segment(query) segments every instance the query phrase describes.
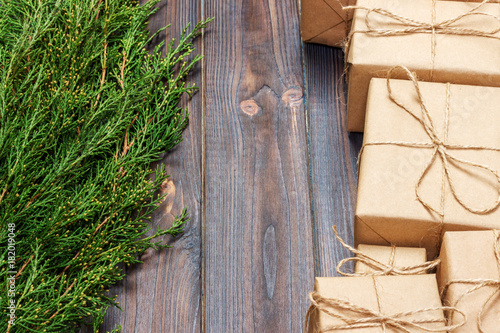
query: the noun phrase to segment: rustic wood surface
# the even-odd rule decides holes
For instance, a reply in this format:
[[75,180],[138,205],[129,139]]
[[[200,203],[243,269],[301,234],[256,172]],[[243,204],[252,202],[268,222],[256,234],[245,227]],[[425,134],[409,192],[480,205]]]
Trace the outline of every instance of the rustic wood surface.
[[174,247],[160,251],[149,251],[142,257],[144,264],[126,268],[127,278],[112,289],[124,311],[109,309],[102,331],[109,331],[117,324],[122,325],[122,332],[214,332],[301,332],[308,303],[307,293],[312,290],[314,276],[333,276],[337,261],[348,255],[335,240],[331,227],[336,223],[342,236],[352,243],[357,168],[356,161],[362,139],[361,135],[348,134],[345,127],[345,87],[342,83],[343,55],[341,50],[300,42],[299,7],[298,0],[233,0],[163,0],[150,23],[151,31],[172,22],[173,26],[158,38],[169,39],[178,35],[185,25],[205,17],[216,17],[203,36],[196,41],[197,51],[206,57],[189,80],[200,85],[200,91],[191,99],[184,102],[191,112],[190,123],[184,134],[184,142],[162,159],[172,177],[166,189],[168,196],[154,217],[155,225],[167,227],[185,206],[191,217],[184,234],[177,239],[165,239]]
[[207,16],[218,16],[205,40],[206,69],[205,99],[206,105],[205,234],[204,244],[205,268],[205,317],[204,328],[206,332],[300,332],[302,325],[302,319],[307,307],[307,294],[313,282],[313,252],[305,116],[303,104],[303,82],[297,5],[290,1],[234,1],[230,6],[227,1],[207,0]]
[[357,157],[362,144],[362,133],[348,133],[346,129],[346,119],[345,106],[347,94],[345,84],[343,84],[344,62],[342,50],[325,46],[312,44],[304,44],[304,67],[307,84],[306,106],[308,115],[309,154],[310,158],[313,217],[314,223],[314,242],[315,272],[316,276],[336,276],[335,265],[343,258],[351,256],[335,239],[332,229],[332,225],[337,225],[340,236],[353,245],[353,231],[354,211],[356,199],[357,175]]

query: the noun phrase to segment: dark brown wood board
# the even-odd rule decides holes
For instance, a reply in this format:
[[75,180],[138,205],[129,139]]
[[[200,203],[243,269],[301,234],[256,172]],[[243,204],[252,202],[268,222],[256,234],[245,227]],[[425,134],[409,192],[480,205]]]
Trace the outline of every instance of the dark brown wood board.
[[205,1],[207,16],[218,16],[205,39],[206,65],[205,69],[206,135],[205,222],[204,254],[205,258],[205,332],[300,332],[308,305],[307,294],[312,286],[313,276],[313,252],[307,154],[307,140],[303,102],[303,76],[300,47],[298,9],[295,1],[224,1]]
[[342,259],[352,255],[337,242],[331,226],[336,225],[342,238],[349,243],[353,245],[353,225],[357,183],[357,161],[362,142],[362,133],[348,133],[346,129],[346,86],[344,78],[344,61],[342,49],[313,44],[304,44],[304,66],[307,85],[306,104],[308,117],[310,145],[309,151],[311,170],[312,200],[314,227],[315,272],[317,276],[336,276],[335,265]]

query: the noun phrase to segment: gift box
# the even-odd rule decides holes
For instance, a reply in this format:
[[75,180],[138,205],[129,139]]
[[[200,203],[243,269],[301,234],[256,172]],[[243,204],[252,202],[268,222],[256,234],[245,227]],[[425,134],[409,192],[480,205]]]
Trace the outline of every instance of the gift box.
[[354,13],[349,42],[346,47],[349,85],[347,111],[348,130],[358,132],[364,130],[367,95],[370,79],[374,77],[383,77],[389,68],[395,65],[404,65],[417,73],[421,80],[437,82],[450,82],[460,84],[490,86],[500,86],[500,6],[496,3],[481,4],[461,1],[405,0],[358,0]]
[[[344,241],[338,233],[336,226],[333,226],[333,231],[339,243],[356,256],[340,260],[335,270],[340,274],[346,276],[381,275],[407,275],[424,274],[435,268],[439,264],[439,260],[430,261],[426,261],[426,250],[422,248],[399,247],[393,246],[382,246],[361,244],[355,249]],[[343,266],[351,262],[355,262],[355,268],[353,273],[346,271]]]
[[[447,329],[437,285],[435,274],[427,275],[399,276],[332,277],[319,277],[315,279],[315,292],[310,295],[312,305],[308,312],[308,322],[306,326],[308,332],[312,333],[332,331],[361,333],[406,332],[396,327],[396,323],[412,332],[424,332],[423,327],[432,332],[446,332]],[[403,315],[406,311],[409,315]]]
[[[354,258],[355,263],[355,269],[354,274],[390,274],[394,271],[403,273],[404,275],[406,272],[415,274],[415,272],[424,273],[428,267],[424,265],[426,262],[426,250],[423,248],[397,247],[383,246],[360,244],[357,249],[365,256],[371,259],[365,260],[355,260],[358,259],[362,259],[357,254],[358,258]],[[382,267],[372,262],[373,261],[384,265]]]
[[304,42],[323,44],[333,46],[341,46],[345,40],[351,25],[352,11],[343,10],[343,6],[353,4],[356,0],[301,0],[301,35]]
[[403,72],[412,80],[372,79],[368,95],[367,115],[363,146],[360,156],[357,205],[355,215],[355,244],[363,244],[426,247],[428,258],[433,259],[437,255],[442,236],[445,231],[500,229],[499,193],[500,189],[500,132],[497,127],[500,122],[500,88],[420,82],[405,68],[396,68],[389,73],[390,78],[396,72]]
[[[480,319],[482,332],[498,332],[500,313],[500,236],[499,231],[474,231],[472,232],[447,232],[444,236],[440,257],[442,263],[438,270],[438,280],[440,289],[444,292],[444,302],[460,309],[467,315],[467,323],[453,333],[470,333],[481,332],[478,325]],[[460,319],[450,318],[454,321]]]
[[[343,47],[351,28],[353,15],[353,10],[343,9],[345,7],[355,5],[356,0],[301,0],[301,35],[304,42],[322,44],[337,47]],[[394,1],[390,0],[385,0],[392,9]],[[459,0],[457,1],[480,2],[485,0]]]

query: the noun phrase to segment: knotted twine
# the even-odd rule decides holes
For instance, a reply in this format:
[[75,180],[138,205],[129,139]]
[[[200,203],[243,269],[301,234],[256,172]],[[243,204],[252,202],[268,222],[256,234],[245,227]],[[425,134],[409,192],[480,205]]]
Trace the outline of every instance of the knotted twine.
[[[440,259],[436,259],[432,261],[428,261],[417,265],[397,267],[394,264],[396,250],[396,246],[392,245],[391,253],[389,262],[386,264],[375,259],[369,256],[363,252],[348,245],[339,235],[335,226],[333,226],[333,230],[337,239],[342,245],[345,248],[352,252],[356,257],[347,258],[340,261],[336,267],[336,272],[344,276],[356,276],[379,275],[412,275],[425,274],[430,270],[438,266],[440,262]],[[349,262],[360,262],[373,269],[373,272],[354,273],[344,272],[341,268]]]
[[[466,320],[465,314],[457,308],[445,306],[431,307],[392,314],[384,314],[380,312],[381,308],[380,303],[379,288],[376,275],[371,277],[374,285],[379,311],[372,310],[352,303],[346,300],[333,298],[325,298],[316,292],[309,293],[311,304],[306,314],[304,332],[307,333],[309,328],[311,315],[314,310],[320,311],[332,317],[342,320],[345,324],[333,325],[314,332],[319,333],[353,329],[381,327],[385,333],[388,328],[392,328],[391,332],[398,332],[411,333],[413,329],[417,329],[423,332],[440,332],[453,330],[464,325]],[[463,318],[462,322],[449,326],[444,318],[424,319],[418,319],[412,318],[415,314],[428,313],[434,311],[447,311],[451,313],[459,313]],[[429,328],[423,324],[441,323],[445,324],[438,328]]]
[[[362,6],[344,6],[344,10],[352,10],[359,9],[367,11],[365,17],[366,30],[355,30],[351,31],[347,39],[345,49],[345,54],[348,55],[352,38],[355,33],[366,33],[376,37],[383,37],[404,35],[418,33],[424,33],[431,34],[431,55],[430,78],[432,81],[435,64],[437,36],[439,34],[485,37],[500,40],[500,36],[494,36],[500,32],[500,17],[486,13],[478,12],[486,3],[496,3],[498,0],[484,0],[476,5],[468,11],[453,18],[441,21],[436,21],[436,0],[432,0],[432,7],[431,5],[432,14],[431,23],[425,22],[402,16],[382,8],[373,8]],[[482,16],[493,19],[499,24],[498,29],[482,30],[471,28],[463,28],[454,26],[465,18],[473,16]],[[398,29],[384,29],[374,28],[370,20],[372,12],[396,21],[394,22],[404,26]],[[346,56],[346,63],[348,57]]]
[[[474,150],[499,152],[500,148],[496,147],[469,145],[451,144],[447,142],[449,126],[450,112],[450,84],[446,83],[446,95],[445,118],[442,138],[438,134],[433,120],[423,100],[416,74],[411,72],[409,69],[403,66],[396,66],[388,71],[386,82],[390,100],[415,119],[421,125],[431,142],[382,141],[364,143],[359,153],[360,159],[364,150],[368,146],[382,146],[386,145],[422,149],[433,149],[431,157],[425,164],[419,176],[415,186],[415,195],[417,200],[427,209],[435,213],[439,216],[440,227],[439,236],[440,238],[444,224],[445,210],[446,181],[448,183],[452,195],[457,202],[468,212],[481,215],[487,214],[500,207],[500,176],[496,170],[487,165],[477,163],[457,157],[451,153],[454,150]],[[474,168],[486,171],[495,177],[496,183],[494,187],[497,193],[495,200],[485,208],[476,208],[466,203],[456,191],[455,183],[450,173],[451,165],[460,165],[463,169],[467,167]],[[393,74],[397,70],[402,70],[413,84],[415,91],[417,100],[420,106],[421,115],[420,116],[411,110],[396,98],[393,93],[390,82]],[[439,209],[432,207],[432,205],[422,198],[420,191],[421,184],[431,167],[440,157],[442,168],[441,197]],[[440,241],[436,242],[439,246]]]
[[500,295],[500,233],[498,230],[494,230],[493,233],[494,237],[493,248],[497,262],[497,266],[499,271],[499,280],[489,279],[460,279],[452,280],[446,284],[442,292],[442,296],[443,300],[450,286],[454,284],[461,284],[472,285],[472,287],[461,295],[457,300],[453,306],[457,306],[460,301],[466,296],[473,293],[478,290],[487,287],[493,287],[494,290],[492,292],[487,298],[482,305],[480,310],[477,316],[477,328],[479,333],[485,333],[483,328],[482,321],[484,314],[486,308],[490,303],[496,296]]

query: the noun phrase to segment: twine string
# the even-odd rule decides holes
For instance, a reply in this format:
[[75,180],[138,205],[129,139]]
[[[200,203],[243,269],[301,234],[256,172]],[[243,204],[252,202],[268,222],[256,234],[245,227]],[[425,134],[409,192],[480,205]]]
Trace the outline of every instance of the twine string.
[[[381,313],[382,308],[380,300],[379,291],[379,285],[377,281],[374,276],[372,276],[372,280],[374,288],[377,304],[378,311]],[[385,321],[384,320],[381,324],[382,329],[383,333],[386,333],[387,327],[387,325]]]
[[[488,279],[456,279],[448,282],[443,289],[442,294],[443,300],[451,285],[458,284],[469,285],[473,286],[467,290],[455,301],[454,306],[456,306],[462,301],[465,296],[472,294],[476,291],[488,287],[492,287],[493,289],[489,296],[486,299],[481,306],[480,310],[477,315],[477,328],[479,333],[485,333],[483,325],[483,319],[487,308],[494,298],[500,295],[500,280]],[[493,230],[494,240],[494,244],[493,244],[495,256],[497,263],[497,267],[499,271],[499,279],[500,277],[500,231],[496,230]]]
[[[345,248],[357,256],[355,257],[347,258],[340,261],[336,267],[337,273],[344,276],[356,276],[379,275],[412,275],[425,274],[430,270],[436,267],[440,264],[440,259],[436,259],[432,261],[428,261],[417,265],[397,267],[394,264],[396,247],[392,245],[390,260],[388,264],[379,261],[371,257],[363,252],[348,245],[339,235],[335,225],[333,226],[333,230],[337,239],[341,244]],[[341,269],[348,263],[350,262],[360,262],[373,269],[373,272],[355,273],[350,273]]]

